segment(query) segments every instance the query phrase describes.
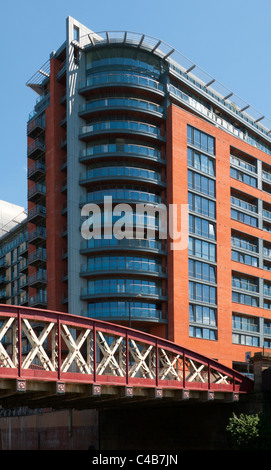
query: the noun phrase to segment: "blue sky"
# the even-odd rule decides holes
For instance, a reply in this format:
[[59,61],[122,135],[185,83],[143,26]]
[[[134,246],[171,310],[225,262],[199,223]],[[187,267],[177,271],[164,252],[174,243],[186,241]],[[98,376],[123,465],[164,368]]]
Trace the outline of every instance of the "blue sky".
[[175,48],[269,118],[271,118],[271,105],[270,82],[271,68],[270,55],[271,33],[270,23],[271,13],[271,0],[210,0],[206,2],[199,0],[137,0],[133,2],[126,0],[104,0],[100,2],[88,0],[48,0],[42,3],[35,0],[14,0],[10,2],[2,2],[0,7],[1,19],[2,58],[0,79],[1,91],[1,150],[0,199],[26,207],[26,124],[29,112],[33,110],[36,94],[24,84],[49,57],[51,51],[57,49],[65,39],[65,24],[67,16],[72,16],[94,31],[115,30],[125,30],[144,33],[162,40]]

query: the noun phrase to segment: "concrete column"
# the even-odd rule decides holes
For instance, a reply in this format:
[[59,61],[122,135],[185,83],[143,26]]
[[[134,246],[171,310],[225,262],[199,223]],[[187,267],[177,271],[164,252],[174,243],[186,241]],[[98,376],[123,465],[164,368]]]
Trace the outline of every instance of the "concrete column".
[[81,37],[93,32],[71,17],[68,16],[66,26],[66,50],[67,72],[67,156],[67,206],[68,248],[68,313],[80,315],[83,308],[84,304],[80,299],[80,293],[82,285],[82,280],[80,277],[80,268],[85,257],[80,256],[80,244],[83,239],[80,232],[81,222],[81,210],[79,206],[80,198],[86,191],[79,184],[79,177],[83,167],[79,162],[80,149],[84,148],[84,145],[78,138],[79,131],[84,122],[78,115],[80,104],[84,102],[84,98],[78,94],[78,90],[81,80],[85,79],[85,60],[84,53],[79,53],[79,57],[75,61],[73,44],[75,27],[79,35],[79,44]]

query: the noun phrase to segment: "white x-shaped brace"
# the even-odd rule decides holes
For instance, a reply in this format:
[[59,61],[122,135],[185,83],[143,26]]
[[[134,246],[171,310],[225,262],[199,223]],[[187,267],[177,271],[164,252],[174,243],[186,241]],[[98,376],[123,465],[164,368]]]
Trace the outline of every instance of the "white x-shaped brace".
[[[1,341],[4,336],[8,330],[11,326],[15,319],[15,318],[12,318],[12,317],[5,321],[0,330],[0,363],[1,361],[0,367],[15,368],[16,368],[16,366],[5,349]],[[16,358],[16,353],[15,356]]]
[[[61,331],[61,335],[68,347],[69,351],[68,355],[63,362],[61,368],[62,372],[67,372],[74,360],[78,366],[81,373],[86,373],[91,374],[93,371],[93,367],[91,363],[90,351],[91,347],[90,343],[91,339],[91,329],[86,329],[81,331],[77,339],[75,340],[69,330],[67,326],[63,324]],[[86,339],[88,339],[87,348],[87,363],[83,356],[80,351],[81,348]]]
[[55,371],[55,367],[49,358],[42,345],[55,325],[53,322],[46,325],[43,329],[38,338],[36,333],[27,319],[23,319],[22,324],[22,329],[26,335],[32,347],[22,364],[22,368],[27,369],[31,364],[36,355],[38,356],[45,370]]
[[164,367],[161,370],[159,374],[159,378],[162,380],[166,378],[168,374],[172,378],[177,380],[180,381],[181,379],[176,369],[175,365],[178,360],[180,356],[179,354],[175,356],[173,360],[171,361],[164,349],[160,349],[159,359]]
[[103,355],[103,358],[99,364],[97,368],[97,374],[102,375],[108,365],[114,375],[125,376],[125,372],[122,367],[121,360],[119,364],[115,356],[116,352],[123,340],[123,337],[115,338],[111,345],[108,344],[104,336],[101,331],[98,331],[97,343]]
[[[202,364],[198,367],[196,367],[196,366],[192,360],[193,359],[189,359],[190,363],[192,366],[192,371],[191,371],[186,379],[188,382],[192,382],[196,377],[200,377],[199,378],[204,384],[205,382],[205,381],[201,374],[202,369],[205,367],[205,364]],[[193,368],[195,372],[193,373]]]
[[134,340],[131,340],[131,342],[132,348],[130,345],[129,350],[135,361],[134,365],[131,368],[129,372],[130,377],[134,377],[140,368],[144,378],[155,378],[156,372],[155,370],[151,370],[147,364],[146,363],[146,359],[150,353],[153,349],[153,345],[145,346],[144,347],[142,353],[139,350]]
[[219,384],[223,383],[224,384],[229,384],[228,376],[227,375],[223,376],[220,372],[216,370],[216,371],[213,373],[218,374],[219,377],[216,379],[214,383]]

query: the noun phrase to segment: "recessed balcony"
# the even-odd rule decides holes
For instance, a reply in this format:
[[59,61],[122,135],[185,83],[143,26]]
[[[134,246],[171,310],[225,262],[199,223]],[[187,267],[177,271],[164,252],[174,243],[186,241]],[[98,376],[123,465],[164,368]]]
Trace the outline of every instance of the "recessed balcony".
[[0,291],[0,301],[3,301],[7,299],[8,297],[7,291],[3,290],[4,291]]
[[2,269],[6,269],[9,265],[9,263],[6,259],[5,257],[4,257],[0,259],[0,270]]
[[10,282],[7,277],[8,276],[2,275],[0,275],[0,285],[6,284]]
[[28,305],[28,294],[22,294],[20,298],[20,305],[24,306]]
[[28,268],[28,260],[29,259],[25,258],[21,260],[19,265],[19,269],[21,273],[23,273],[27,272]]
[[26,275],[23,277],[21,277],[19,282],[20,286],[21,289],[25,289],[28,285],[28,278]]

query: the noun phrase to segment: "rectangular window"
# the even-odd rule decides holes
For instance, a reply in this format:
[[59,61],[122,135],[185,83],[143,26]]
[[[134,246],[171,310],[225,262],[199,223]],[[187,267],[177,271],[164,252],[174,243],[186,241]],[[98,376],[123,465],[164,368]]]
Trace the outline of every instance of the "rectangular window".
[[212,176],[215,176],[215,160],[203,154],[199,153],[195,151],[190,148],[188,148],[188,165],[194,168]]
[[215,146],[215,139],[211,136],[193,127],[188,125],[187,128],[187,142],[199,148],[205,152],[209,153],[214,156]]
[[207,260],[214,261],[216,260],[216,246],[213,244],[206,241],[200,240],[195,238],[189,237],[189,255],[190,255],[202,258]]
[[215,197],[215,181],[209,178],[190,170],[188,170],[188,187],[204,194],[208,195],[212,197]]
[[189,299],[213,304],[216,304],[216,288],[209,285],[199,283],[191,281],[189,283]]
[[216,331],[210,329],[198,327],[190,326],[189,329],[189,336],[192,337],[198,338],[215,341],[217,339],[217,335]]
[[235,344],[245,345],[248,346],[259,347],[259,339],[258,337],[248,336],[250,335],[239,334],[233,333],[232,338],[232,342]]
[[215,218],[216,216],[215,202],[204,197],[189,192],[188,195],[188,199],[189,209],[194,212],[196,212],[203,215],[208,217]]
[[213,265],[199,261],[189,259],[189,276],[198,279],[204,280],[206,281],[215,283],[216,281],[216,269]]
[[207,238],[215,240],[215,232],[216,232],[215,228],[215,224],[212,223],[204,219],[195,216],[189,215],[189,232]]

